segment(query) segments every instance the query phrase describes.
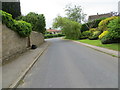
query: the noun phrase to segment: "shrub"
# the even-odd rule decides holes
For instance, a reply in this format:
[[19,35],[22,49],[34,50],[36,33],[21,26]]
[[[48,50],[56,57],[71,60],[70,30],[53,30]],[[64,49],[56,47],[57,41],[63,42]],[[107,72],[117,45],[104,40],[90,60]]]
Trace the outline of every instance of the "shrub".
[[82,24],[80,30],[82,31],[80,32],[88,31],[90,29],[87,27],[88,23],[84,24]]
[[29,36],[32,30],[31,24],[24,21],[16,21],[15,24],[16,31],[18,32],[20,36],[25,37]]
[[88,38],[91,34],[91,32],[89,31],[86,31],[82,32],[82,37],[81,35],[80,39],[84,39]]
[[91,28],[97,28],[99,23],[101,23],[99,22],[105,19],[104,17],[102,18],[101,18],[91,21],[87,23],[83,24],[82,25],[80,30],[82,31],[80,32],[88,31],[90,27]]
[[19,35],[23,37],[25,37],[29,36],[32,30],[32,28],[31,24],[24,21],[17,21],[12,18],[12,15],[1,10],[0,11],[0,15],[2,15],[2,23],[6,25],[6,26],[12,30],[16,31],[16,33],[17,31]]
[[14,24],[14,18],[13,20],[12,15],[1,10],[0,11],[0,16],[2,16],[2,22],[4,25],[5,23],[8,28],[12,28]]
[[101,39],[106,35],[107,35],[109,31],[107,31],[109,30],[105,31],[99,35],[99,39]]
[[44,15],[43,14],[39,14],[32,12],[28,13],[26,16],[22,16],[16,19],[20,19],[29,23],[31,23],[32,27],[32,30],[35,31],[40,32],[44,34],[45,34],[46,28],[45,29],[46,24]]
[[117,18],[117,16],[112,16],[114,17],[110,17],[105,19],[100,22],[98,26],[99,26],[99,30],[103,31],[107,30],[107,26],[110,21]]
[[94,40],[98,39],[98,37],[101,33],[101,31],[94,31],[90,37],[89,38],[90,40]]
[[119,39],[120,41],[120,18],[117,18],[113,20],[106,26],[109,28],[109,33],[102,38],[101,40],[103,44],[112,43],[116,43],[120,42]]
[[91,28],[89,31],[93,32],[97,31],[97,28]]

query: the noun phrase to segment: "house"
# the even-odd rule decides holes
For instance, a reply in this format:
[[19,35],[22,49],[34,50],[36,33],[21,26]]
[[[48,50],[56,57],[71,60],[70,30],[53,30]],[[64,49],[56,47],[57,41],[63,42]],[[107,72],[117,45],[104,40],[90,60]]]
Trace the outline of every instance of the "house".
[[61,30],[59,30],[49,29],[46,31],[52,34],[56,34],[61,33]]
[[92,21],[96,19],[98,19],[104,17],[110,17],[114,15],[112,13],[100,14],[97,13],[97,15],[93,15],[89,16],[88,21]]

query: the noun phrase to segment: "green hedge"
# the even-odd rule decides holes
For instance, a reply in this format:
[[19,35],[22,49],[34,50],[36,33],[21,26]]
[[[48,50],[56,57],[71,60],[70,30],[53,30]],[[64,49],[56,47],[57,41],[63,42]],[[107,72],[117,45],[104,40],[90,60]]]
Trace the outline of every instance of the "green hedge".
[[47,34],[43,37],[48,38],[59,37],[66,36],[63,34]]
[[17,21],[12,18],[12,15],[1,10],[0,11],[0,16],[2,16],[2,23],[6,25],[6,26],[12,30],[16,31],[21,37],[25,37],[29,36],[32,30],[32,28],[31,24],[24,21]]
[[107,31],[109,31],[107,35],[103,36],[103,39],[102,37],[101,41],[103,44],[114,43],[120,43],[120,17],[117,18],[111,21],[110,22],[107,26],[109,30]]

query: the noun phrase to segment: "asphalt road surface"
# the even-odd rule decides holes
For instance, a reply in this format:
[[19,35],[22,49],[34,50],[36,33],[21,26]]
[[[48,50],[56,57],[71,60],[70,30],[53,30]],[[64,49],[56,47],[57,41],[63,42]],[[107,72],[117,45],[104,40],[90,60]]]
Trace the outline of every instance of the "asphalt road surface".
[[101,52],[97,51],[93,49],[79,44],[68,40],[56,39],[48,39],[47,41],[51,42],[50,46],[48,48],[39,59],[33,67],[28,73],[23,80],[24,82],[17,87],[19,88],[117,88],[118,86],[118,58],[114,57],[111,56]]

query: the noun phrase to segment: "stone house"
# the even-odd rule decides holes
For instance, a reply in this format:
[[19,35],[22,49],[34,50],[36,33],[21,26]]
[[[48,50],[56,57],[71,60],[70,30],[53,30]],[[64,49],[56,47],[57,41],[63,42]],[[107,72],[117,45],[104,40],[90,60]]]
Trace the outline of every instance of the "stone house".
[[97,15],[93,15],[89,16],[88,21],[92,21],[96,19],[98,19],[104,17],[110,17],[114,15],[112,13],[100,14],[97,13]]

